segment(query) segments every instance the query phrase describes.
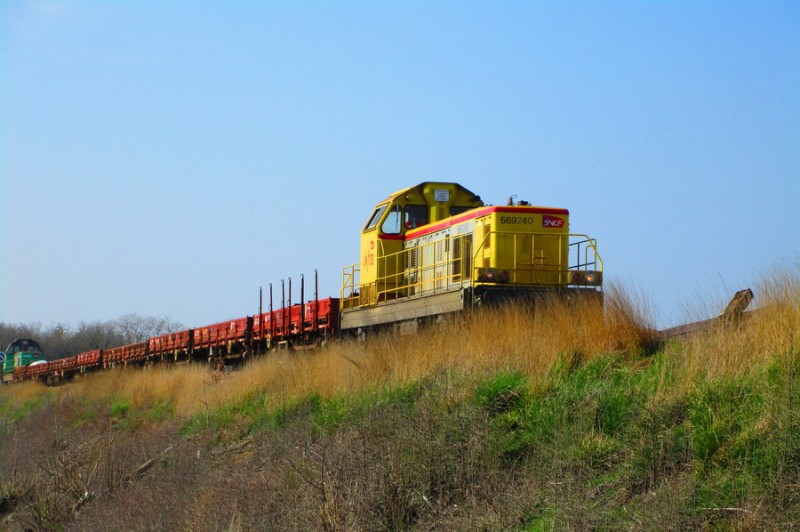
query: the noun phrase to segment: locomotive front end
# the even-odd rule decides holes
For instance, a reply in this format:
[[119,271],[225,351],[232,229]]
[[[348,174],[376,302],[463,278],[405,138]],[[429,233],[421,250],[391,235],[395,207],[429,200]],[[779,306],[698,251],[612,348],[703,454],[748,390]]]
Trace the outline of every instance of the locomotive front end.
[[476,219],[474,232],[476,244],[474,254],[475,267],[472,275],[473,286],[483,292],[529,293],[536,294],[557,292],[563,294],[570,293],[599,294],[602,289],[602,260],[597,252],[596,242],[587,235],[569,233],[569,212],[565,209],[558,209],[525,205],[513,206],[490,207]]

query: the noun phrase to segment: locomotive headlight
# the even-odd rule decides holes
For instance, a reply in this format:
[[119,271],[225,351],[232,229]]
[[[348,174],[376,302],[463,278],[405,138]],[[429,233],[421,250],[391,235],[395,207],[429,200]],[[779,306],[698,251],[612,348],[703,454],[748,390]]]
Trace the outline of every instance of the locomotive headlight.
[[574,285],[593,286],[599,286],[602,282],[602,272],[594,271],[572,271],[570,274],[570,284]]
[[478,279],[481,282],[497,282],[498,273],[495,269],[491,268],[487,268],[479,270],[479,274]]
[[600,272],[593,271],[589,271],[585,273],[585,280],[586,284],[594,286],[600,285],[601,281],[601,277]]
[[506,270],[501,271],[494,268],[481,268],[479,270],[478,281],[482,282],[497,283],[505,283],[509,282],[510,278],[510,273]]

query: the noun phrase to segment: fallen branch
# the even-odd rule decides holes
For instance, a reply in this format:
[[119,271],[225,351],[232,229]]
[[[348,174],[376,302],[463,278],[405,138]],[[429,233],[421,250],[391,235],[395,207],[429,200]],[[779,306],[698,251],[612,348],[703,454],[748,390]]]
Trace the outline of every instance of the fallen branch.
[[159,456],[150,459],[145,462],[138,467],[133,475],[128,475],[125,479],[125,481],[130,481],[132,476],[140,477],[148,470],[159,460],[164,459],[167,454],[176,446],[173,444],[168,447],[161,452]]
[[229,445],[225,448],[221,449],[216,449],[213,451],[214,455],[219,456],[232,452],[240,452],[246,447],[253,443],[253,438],[248,438],[236,444]]

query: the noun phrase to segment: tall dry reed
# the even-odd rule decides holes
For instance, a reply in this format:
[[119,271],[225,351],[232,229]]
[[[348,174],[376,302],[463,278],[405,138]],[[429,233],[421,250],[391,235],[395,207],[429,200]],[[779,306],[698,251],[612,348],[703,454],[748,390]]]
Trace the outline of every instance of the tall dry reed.
[[0,386],[0,407],[5,406],[9,408],[17,408],[29,402],[40,400],[47,391],[37,382],[29,381],[28,382],[16,383],[12,385],[6,385]]
[[762,278],[755,288],[757,306],[740,320],[733,322],[721,321],[705,333],[697,335],[675,349],[682,363],[685,374],[683,381],[688,384],[703,379],[713,379],[719,377],[738,377],[760,368],[777,358],[782,359],[797,353],[800,346],[800,267],[791,268],[783,267],[775,270]]
[[590,299],[571,302],[555,299],[537,302],[536,306],[509,305],[451,317],[436,325],[425,327],[410,335],[386,334],[374,337],[367,342],[343,341],[315,353],[278,353],[254,362],[243,371],[232,374],[213,390],[213,402],[220,404],[255,393],[264,393],[278,403],[317,393],[324,397],[376,388],[401,386],[447,370],[467,379],[479,378],[501,371],[516,371],[528,375],[533,383],[542,382],[560,358],[566,355],[589,359],[614,351],[637,354],[653,343],[655,334],[639,311],[641,307],[622,290],[613,290],[606,296],[605,311],[599,301]]

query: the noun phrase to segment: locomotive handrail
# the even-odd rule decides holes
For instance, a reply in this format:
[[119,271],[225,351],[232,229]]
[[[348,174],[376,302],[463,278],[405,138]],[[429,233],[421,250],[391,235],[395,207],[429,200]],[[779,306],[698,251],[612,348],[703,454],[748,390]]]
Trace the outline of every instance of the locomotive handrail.
[[[386,255],[381,252],[384,268],[388,271],[389,261],[393,261],[393,273],[378,277],[376,281],[378,301],[412,296],[421,293],[429,294],[452,290],[463,286],[463,258],[453,259],[446,254],[446,260],[435,260],[424,266],[419,259],[421,254],[433,252],[435,258],[436,254],[435,246],[448,244],[462,235],[446,237]],[[416,267],[412,268],[410,260],[414,252],[418,258]],[[451,268],[454,264],[459,264],[459,268]]]
[[[343,268],[342,308],[352,308],[361,304],[370,305],[382,301],[459,289],[479,280],[483,266],[482,255],[494,236],[513,237],[513,267],[503,269],[509,273],[512,282],[523,283],[526,277],[531,284],[550,284],[567,285],[572,284],[570,273],[576,270],[585,271],[595,270],[602,271],[603,265],[596,247],[596,240],[582,234],[525,233],[505,231],[489,231],[471,254],[468,249],[472,243],[461,235],[449,236],[394,253],[385,254],[380,239],[377,268],[391,273],[377,277],[370,287],[361,285],[356,278],[359,271],[357,264]],[[536,255],[536,241],[543,238],[558,239],[558,257],[562,256],[562,244],[566,241],[570,250],[575,249],[575,264],[564,267],[560,259],[549,265],[545,256]],[[424,263],[422,256],[432,252],[436,256],[436,246],[454,250],[456,245],[463,246],[455,258],[449,253],[444,253],[445,259]],[[531,252],[528,261],[518,255],[519,239],[529,239]],[[536,271],[542,275],[557,274],[549,283],[536,276]],[[568,242],[576,238],[581,240]],[[362,299],[360,293],[366,293]]]
[[[517,236],[526,237],[531,239],[531,248],[532,256],[536,249],[535,243],[537,234],[552,237],[558,238],[558,256],[560,257],[562,253],[562,245],[563,237],[568,235],[559,234],[555,235],[540,233],[529,233],[505,231],[486,231],[480,244],[476,249],[473,258],[473,279],[479,280],[480,276],[479,273],[484,266],[477,266],[484,261],[479,261],[483,254],[492,244],[492,237],[503,236],[511,236],[515,239],[512,248],[514,251],[513,260],[514,268],[511,268],[509,274],[516,274],[519,269],[515,267],[520,263],[517,254]],[[547,271],[545,257],[540,257],[539,270]],[[531,268],[531,273],[537,270],[535,262],[537,257],[533,256],[530,264]],[[559,278],[558,283],[552,284],[560,284],[564,282],[561,275],[566,272],[559,272]]]
[[[588,269],[589,266],[598,266],[597,271],[603,271],[603,262],[596,248],[597,241],[584,234],[570,234],[569,237],[580,237],[584,240],[570,243],[570,247],[576,246],[577,263],[573,266],[569,266],[569,269],[573,270],[580,269]],[[587,244],[584,248],[584,259],[582,264],[580,260],[580,249],[582,244]],[[589,255],[590,251],[592,254],[591,261]]]
[[[452,235],[386,255],[382,240],[378,240],[379,251],[375,266],[379,271],[390,272],[376,277],[374,281],[363,285],[356,278],[360,272],[359,265],[355,264],[344,268],[341,294],[342,308],[346,309],[425,294],[432,294],[460,289],[480,280],[481,271],[487,269],[483,262],[483,253],[497,236],[513,238],[511,267],[502,266],[502,270],[508,272],[510,282],[520,284],[544,284],[565,286],[575,284],[570,275],[575,271],[602,271],[603,263],[596,246],[596,240],[583,234],[563,233],[536,233],[505,231],[487,231],[479,244],[470,252],[472,240],[463,235]],[[537,241],[544,239],[557,239],[557,260],[549,263],[544,255],[538,254]],[[521,238],[529,242],[530,256],[519,256]],[[575,249],[575,264],[565,266],[561,255],[569,258]],[[427,262],[422,257],[433,253],[434,260]],[[457,258],[453,252],[444,252],[443,249],[454,250],[459,246]],[[437,245],[444,259],[437,260]],[[565,256],[563,246],[567,242],[567,251]]]
[[[356,282],[356,278],[360,271],[360,264],[353,264],[343,268],[343,275],[342,286],[340,296],[341,304],[342,308],[351,308],[358,305],[357,304],[359,297],[359,290],[360,284]],[[349,287],[349,293],[345,296],[345,292]]]
[[[362,284],[355,279],[360,270],[357,264],[343,268],[343,280],[341,292],[342,308],[346,309],[376,302],[402,298],[423,293],[428,294],[454,290],[468,284],[471,280],[465,266],[466,259],[472,258],[462,251],[459,258],[450,258],[445,254],[446,259],[411,268],[411,254],[435,253],[434,246],[441,245],[459,238],[464,239],[463,234],[447,237],[389,254],[385,254],[382,241],[378,240],[379,250],[376,267],[380,270],[393,272],[377,277],[374,282]],[[460,245],[466,246],[466,242],[461,241]]]
[[[514,253],[513,258],[514,268],[502,268],[506,270],[510,270],[509,274],[515,274],[521,272],[559,272],[558,284],[572,284],[570,272],[577,270],[582,271],[589,271],[593,266],[595,271],[602,272],[603,268],[602,259],[597,251],[596,240],[591,238],[584,234],[572,233],[536,233],[505,231],[495,231],[486,231],[479,246],[476,247],[473,259],[473,280],[479,280],[478,272],[480,272],[479,259],[487,247],[491,245],[491,237],[504,236],[514,236]],[[536,248],[535,244],[537,237],[558,238],[558,257],[564,252],[562,246],[565,238],[568,243],[568,249],[572,248],[576,249],[577,260],[576,264],[562,267],[560,263],[551,266],[545,262],[545,257],[540,257],[541,262],[538,267],[535,263],[536,257],[532,257],[531,270],[517,268],[520,262],[517,256],[517,237],[531,238],[531,247],[532,254]],[[580,256],[582,244],[584,258],[582,262]],[[570,242],[572,238],[581,238],[582,240]],[[519,282],[514,278],[511,282]]]

